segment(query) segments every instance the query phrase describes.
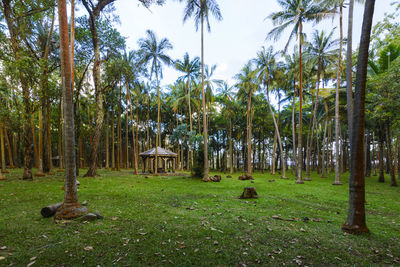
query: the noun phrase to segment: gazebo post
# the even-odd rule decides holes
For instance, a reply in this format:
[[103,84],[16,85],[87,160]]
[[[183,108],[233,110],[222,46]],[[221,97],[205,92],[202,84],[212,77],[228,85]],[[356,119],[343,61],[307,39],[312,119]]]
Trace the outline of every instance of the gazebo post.
[[173,173],[175,173],[176,163],[176,157],[173,158],[173,162],[172,164],[173,166],[172,165]]
[[145,173],[146,169],[146,157],[142,157],[143,165],[143,173]]

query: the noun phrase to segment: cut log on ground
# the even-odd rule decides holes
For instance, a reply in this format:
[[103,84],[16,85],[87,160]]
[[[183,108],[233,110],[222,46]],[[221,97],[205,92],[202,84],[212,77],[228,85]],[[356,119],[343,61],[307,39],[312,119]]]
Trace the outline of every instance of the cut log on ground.
[[220,175],[217,175],[209,177],[206,179],[203,178],[202,181],[205,182],[219,182],[221,181],[221,177]]
[[254,179],[251,175],[245,174],[246,175],[242,175],[237,178],[240,180],[254,180]]
[[245,187],[243,192],[239,198],[240,199],[245,199],[258,198],[258,195],[255,188],[253,187]]
[[50,205],[41,209],[41,215],[45,218],[47,218],[52,217],[61,206],[62,204],[62,202],[56,204]]

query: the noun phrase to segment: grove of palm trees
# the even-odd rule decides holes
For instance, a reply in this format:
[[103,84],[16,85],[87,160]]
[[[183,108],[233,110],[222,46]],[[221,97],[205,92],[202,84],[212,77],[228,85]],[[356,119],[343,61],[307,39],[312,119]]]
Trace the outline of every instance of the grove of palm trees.
[[[225,0],[18,0],[0,0],[0,166],[0,266],[166,266],[387,266],[400,265],[400,192],[397,186],[400,179],[400,83],[400,0],[391,0],[384,4],[374,0],[280,0],[248,4]],[[270,7],[255,26],[246,14],[257,14],[266,5]],[[244,25],[235,29],[225,19]],[[164,31],[176,22],[183,27]],[[145,16],[151,17],[153,29],[146,24]],[[123,34],[128,30],[136,35]]]

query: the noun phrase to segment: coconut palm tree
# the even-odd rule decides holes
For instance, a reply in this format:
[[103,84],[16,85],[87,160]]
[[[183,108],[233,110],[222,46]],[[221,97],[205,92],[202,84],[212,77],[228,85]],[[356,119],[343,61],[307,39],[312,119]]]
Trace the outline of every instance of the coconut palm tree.
[[[282,165],[282,179],[287,179],[286,174],[286,169],[284,156],[283,152],[282,141],[280,135],[278,124],[275,118],[275,115],[270,103],[269,96],[270,86],[272,82],[277,71],[276,68],[277,68],[276,57],[277,53],[273,51],[273,47],[271,46],[267,49],[262,46],[262,50],[257,53],[257,56],[254,61],[257,67],[257,71],[258,79],[259,83],[264,85],[266,89],[267,94],[266,94],[268,106],[272,116],[275,128],[275,132],[278,139]],[[273,155],[274,159],[276,157]]]
[[139,47],[139,53],[141,57],[140,62],[146,65],[150,65],[150,80],[153,74],[155,75],[157,87],[157,124],[156,145],[155,168],[155,174],[158,170],[158,148],[160,140],[160,88],[160,80],[163,76],[162,71],[162,63],[168,66],[172,63],[172,59],[166,54],[167,51],[172,49],[172,45],[166,37],[158,41],[156,36],[154,32],[150,30],[146,30],[147,38],[143,38],[138,41]]
[[340,40],[333,39],[334,31],[333,29],[329,34],[324,31],[315,30],[312,35],[311,42],[306,44],[306,53],[308,57],[316,62],[317,68],[317,84],[314,109],[312,115],[312,121],[311,136],[309,144],[306,151],[306,176],[309,180],[310,176],[310,157],[313,143],[314,133],[316,126],[316,114],[318,109],[321,75],[324,75],[326,67],[330,65],[334,62],[338,50],[336,48]]
[[315,21],[317,22],[330,13],[312,0],[278,0],[278,4],[282,7],[282,11],[275,12],[268,16],[273,22],[275,27],[268,33],[267,38],[273,38],[276,40],[280,37],[284,30],[293,25],[288,41],[285,47],[285,51],[286,51],[291,40],[296,36],[299,41],[299,96],[299,122],[298,145],[298,150],[297,179],[296,183],[300,184],[304,183],[302,177],[302,103],[303,99],[302,72],[302,49],[305,37],[303,31],[303,23],[310,21]]
[[[199,74],[200,68],[200,58],[196,57],[192,60],[190,60],[189,54],[185,53],[183,61],[179,60],[175,60],[175,68],[179,71],[185,73],[185,75],[178,78],[180,80],[186,81],[186,89],[188,109],[188,115],[189,119],[190,131],[191,133],[193,130],[192,118],[191,99],[191,81],[197,78]],[[189,139],[189,145],[190,165],[189,167],[193,166],[193,157],[192,144]]]
[[200,24],[201,32],[201,64],[202,96],[203,120],[204,149],[204,180],[208,180],[208,174],[209,170],[208,163],[208,141],[207,130],[206,107],[204,87],[204,23],[206,23],[209,33],[211,29],[209,20],[209,16],[210,12],[218,21],[222,20],[221,12],[218,4],[216,0],[179,0],[180,2],[184,1],[186,4],[184,11],[184,16],[183,20],[184,22],[191,17],[194,17],[195,25],[197,31]]
[[353,126],[352,139],[351,160],[349,184],[349,206],[347,220],[342,226],[342,230],[347,232],[356,234],[368,232],[369,231],[366,225],[365,210],[365,188],[364,165],[364,145],[365,103],[366,81],[367,74],[368,56],[372,23],[375,3],[375,0],[366,0],[364,12],[363,24],[361,34],[360,44],[357,67],[354,102]]
[[256,71],[252,65],[252,62],[250,61],[242,68],[241,72],[234,77],[239,81],[235,86],[239,88],[238,97],[242,97],[244,101],[242,102],[247,102],[246,115],[247,113],[246,129],[247,127],[247,174],[250,175],[252,174],[252,159],[251,161],[252,150],[252,98],[255,91],[259,88],[256,79]]
[[69,40],[67,16],[66,5],[66,0],[59,0],[58,3],[59,26],[60,32],[60,51],[61,59],[63,96],[64,102],[63,109],[64,107],[64,140],[65,162],[65,184],[64,189],[65,191],[63,204],[56,214],[56,218],[65,219],[69,219],[77,217],[87,212],[86,207],[81,207],[78,202],[77,193],[76,178],[75,167],[76,169],[75,152],[74,123],[73,108],[72,80],[71,63],[71,56],[69,46]]

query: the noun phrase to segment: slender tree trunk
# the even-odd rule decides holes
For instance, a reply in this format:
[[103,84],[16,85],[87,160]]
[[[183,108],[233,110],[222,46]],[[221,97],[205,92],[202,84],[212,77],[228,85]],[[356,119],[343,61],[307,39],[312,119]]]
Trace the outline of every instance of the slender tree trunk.
[[250,175],[252,174],[252,135],[252,131],[251,122],[252,124],[251,115],[251,91],[249,90],[248,94],[247,113],[247,174]]
[[385,181],[384,176],[384,164],[383,160],[384,148],[383,144],[384,142],[383,130],[381,129],[380,128],[378,135],[379,133],[378,139],[379,153],[378,151],[379,163],[379,176],[378,181],[382,183],[386,182]]
[[302,30],[302,21],[300,21],[299,24],[299,56],[299,110],[299,124],[298,129],[299,127],[298,138],[298,150],[297,175],[297,179],[296,183],[299,184],[304,184],[304,182],[302,178],[303,157],[302,156],[302,103],[303,97],[302,76],[302,47],[303,43]]
[[346,85],[347,104],[348,126],[348,133],[350,144],[350,151],[352,147],[351,141],[353,122],[352,123],[353,115],[353,101],[352,78],[352,48],[353,22],[354,0],[349,0],[349,6],[348,25],[347,46],[346,79]]
[[365,189],[364,166],[364,135],[365,113],[365,96],[366,82],[370,36],[373,16],[375,0],[366,0],[360,44],[357,67],[355,94],[352,141],[351,143],[353,147],[351,153],[351,167],[349,183],[349,208],[346,222],[342,226],[342,230],[347,232],[356,234],[368,232],[369,231],[366,225],[365,210]]
[[294,92],[292,104],[292,142],[293,152],[292,165],[292,169],[295,169],[296,177],[297,175],[297,165],[296,160],[297,162],[296,153],[297,149],[296,148],[296,129],[295,124],[296,126],[295,119],[295,98],[296,88],[294,85]]
[[128,135],[129,131],[128,122],[128,111],[125,116],[125,121],[126,125],[125,130],[125,153],[126,151],[125,160],[125,168],[128,169],[130,168],[129,163],[130,162],[129,157],[129,142]]
[[105,119],[105,125],[106,125],[105,129],[106,133],[105,140],[105,149],[106,157],[105,166],[106,170],[108,170],[110,169],[109,158],[109,130],[108,117],[106,112]]
[[37,168],[38,168],[39,164],[39,159],[38,146],[36,136],[36,127],[32,116],[31,118],[31,124],[33,140],[34,154],[34,167]]
[[230,169],[230,174],[232,174],[234,173],[233,158],[233,151],[232,134],[232,122],[230,117],[229,120],[229,147]]
[[63,156],[64,154],[62,150],[62,137],[63,133],[62,120],[63,114],[62,110],[63,102],[62,96],[60,96],[59,112],[59,116],[58,125],[59,125],[58,132],[58,146],[59,164],[59,169],[60,171],[64,169],[64,158]]
[[207,126],[206,105],[206,99],[204,87],[204,16],[202,12],[201,14],[201,68],[202,98],[203,120],[203,126],[204,148],[204,175],[203,180],[208,180],[209,173],[208,160],[208,135]]
[[372,176],[371,175],[371,158],[370,147],[371,143],[370,139],[370,134],[368,131],[366,141],[366,172],[365,176],[368,177]]
[[[328,118],[326,118],[325,121],[324,132],[323,136],[322,153],[322,173],[321,178],[327,178],[327,171],[328,167],[327,152],[328,142],[327,138],[328,122]],[[329,110],[326,101],[324,101],[326,116],[328,116],[328,112]]]
[[66,0],[58,0],[59,21],[60,29],[60,38],[61,60],[63,92],[64,106],[64,149],[66,153],[65,163],[66,167],[65,171],[64,200],[61,207],[56,214],[56,218],[61,219],[69,219],[78,217],[87,212],[86,207],[81,207],[78,202],[76,181],[75,172],[75,149],[73,108],[72,85],[71,66],[71,62],[69,50],[68,29],[66,5]]
[[157,130],[156,139],[155,158],[155,174],[159,173],[158,172],[158,146],[160,146],[160,142],[159,144],[160,138],[160,97],[159,87],[158,72],[158,68],[157,66],[155,67],[156,71],[157,90]]
[[[12,150],[11,143],[10,143],[8,135],[6,126],[4,125],[3,124],[4,129],[4,133],[7,145],[8,154],[9,160],[9,164],[11,169],[15,168],[14,163]],[[14,137],[14,135],[11,136]]]
[[340,145],[339,141],[340,131],[340,124],[339,101],[339,95],[340,83],[341,67],[343,43],[343,4],[341,4],[339,8],[340,10],[340,44],[338,61],[337,78],[336,92],[335,113],[335,164],[335,180],[333,184],[334,185],[343,185],[340,181],[340,171],[339,167],[340,159],[340,149],[339,145]]
[[43,124],[42,111],[42,107],[40,104],[40,108],[38,112],[39,116],[39,137],[38,156],[38,172],[34,175],[37,176],[44,176],[43,167],[43,146],[44,148],[43,141],[43,134],[42,136],[43,130]]
[[115,170],[116,165],[115,162],[115,137],[114,120],[115,122],[114,115],[114,106],[112,106],[112,118],[111,122],[112,136],[112,140],[111,159],[111,166],[112,170]]
[[[130,115],[131,123],[132,139],[133,153],[134,167],[133,165],[134,170],[134,174],[137,175],[138,173],[138,163],[136,150],[135,133],[134,121],[132,107],[132,100],[130,95],[130,91],[129,84],[127,84],[127,94],[129,103]],[[138,134],[137,131],[136,134]],[[148,144],[147,144],[148,146],[150,145]]]
[[119,103],[118,107],[117,126],[117,171],[120,171],[121,165],[121,126],[121,93],[122,89],[120,88],[122,87],[120,84],[119,93]]
[[5,178],[1,173],[7,173],[8,171],[6,169],[5,151],[4,142],[4,138],[3,133],[4,133],[3,129],[3,125],[4,124],[0,123],[0,143],[1,155],[0,153],[1,159],[1,166],[0,180],[6,179]]
[[390,126],[389,122],[386,122],[386,140],[388,153],[387,164],[389,166],[389,170],[391,179],[391,186],[396,186],[397,188],[397,184],[395,176],[395,172],[393,163],[392,144],[391,134],[390,130]]

